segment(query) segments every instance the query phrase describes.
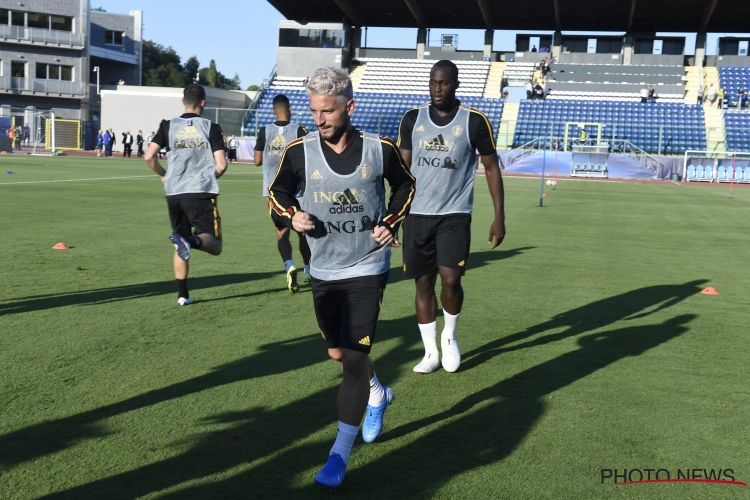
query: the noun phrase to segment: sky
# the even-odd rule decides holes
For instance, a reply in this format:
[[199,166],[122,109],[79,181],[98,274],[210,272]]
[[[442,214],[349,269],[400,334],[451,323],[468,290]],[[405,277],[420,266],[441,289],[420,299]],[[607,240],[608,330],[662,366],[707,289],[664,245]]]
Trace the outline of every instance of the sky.
[[[125,0],[90,0],[92,8],[101,7],[109,12],[127,14],[131,10],[143,10],[144,38],[166,46],[172,46],[185,62],[192,55],[197,55],[202,67],[208,65],[211,59],[215,60],[219,71],[231,78],[235,73],[240,76],[242,88],[261,83],[271,72],[276,64],[277,22],[285,18],[265,0],[242,0],[234,2],[217,2],[214,9],[204,0]],[[368,28],[367,33],[367,46],[385,48],[415,48],[417,29],[389,28]],[[439,44],[440,34],[458,34],[458,50],[482,50],[485,30],[434,29],[430,31],[430,41]],[[533,33],[528,31],[495,31],[493,51],[513,51],[516,33]],[[740,34],[708,34],[707,55],[716,55],[716,41],[719,36],[731,36]],[[687,33],[671,33],[672,36],[686,36],[688,49],[685,54],[693,54],[695,35]],[[536,31],[536,35],[552,32]],[[562,32],[573,34],[580,32]]]

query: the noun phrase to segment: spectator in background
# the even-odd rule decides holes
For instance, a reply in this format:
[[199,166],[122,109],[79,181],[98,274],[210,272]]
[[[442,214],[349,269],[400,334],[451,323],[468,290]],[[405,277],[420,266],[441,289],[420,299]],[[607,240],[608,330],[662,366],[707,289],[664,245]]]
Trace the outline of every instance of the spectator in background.
[[716,89],[713,85],[713,83],[711,83],[708,89],[707,94],[708,101],[710,105],[714,104],[716,100]]
[[653,87],[654,86],[649,86],[649,102],[653,103],[655,100],[655,91]]
[[725,89],[721,86],[718,90],[718,103],[717,107],[718,109],[722,109],[725,95]]
[[705,91],[704,87],[700,84],[699,87],[697,91],[697,104],[703,104],[704,95]]
[[228,158],[230,162],[237,162],[237,154],[238,142],[235,136],[233,134],[227,142],[228,154]]
[[123,133],[123,144],[124,146],[123,157],[131,157],[132,151],[132,146],[134,139],[128,130],[126,133]]
[[534,98],[537,99],[541,100],[545,98],[545,91],[538,81],[534,87]]
[[113,145],[112,141],[113,137],[109,130],[106,130],[103,136],[103,142],[105,153],[105,157],[112,157],[112,145]]
[[139,158],[143,156],[143,145],[144,141],[142,133],[142,130],[139,130],[137,136],[136,141],[138,148],[137,155]]
[[649,92],[648,88],[645,86],[641,89],[640,93],[641,101],[642,103],[646,103],[648,101],[649,97]]
[[23,129],[21,125],[16,126],[15,141],[15,145],[17,150],[21,150],[21,147],[23,139]]
[[97,156],[100,157],[102,153],[104,142],[104,138],[102,132],[102,130],[99,130],[99,132],[97,136],[97,143],[96,148],[97,152]]
[[738,99],[737,104],[737,108],[741,110],[743,107],[743,102],[745,94],[745,91],[743,87],[739,87],[737,94]]
[[29,123],[25,123],[23,127],[23,139],[27,146],[30,145],[30,128],[28,124]]
[[531,52],[537,52],[537,49],[535,45],[533,46],[532,47]]
[[125,83],[123,79],[119,79],[118,84],[116,85],[121,86],[125,85]]
[[548,48],[544,46],[542,46],[539,51],[543,53],[546,53],[548,50]]
[[11,145],[10,143],[11,152],[14,148],[15,144],[15,128],[11,125],[6,131],[6,135],[10,139]]
[[502,93],[502,98],[507,101],[509,94],[508,88],[507,86],[503,88]]
[[547,58],[545,57],[542,62],[541,71],[543,76],[546,77],[547,74],[550,70],[550,64]]
[[149,146],[152,141],[155,134],[156,133],[152,131],[146,138],[147,147]]
[[110,156],[112,156],[112,151],[114,147],[116,144],[116,136],[112,128],[110,128],[109,131],[111,138],[111,142],[112,148],[110,151]]
[[528,81],[526,85],[526,91],[527,99],[532,99],[533,91],[533,85],[531,81]]

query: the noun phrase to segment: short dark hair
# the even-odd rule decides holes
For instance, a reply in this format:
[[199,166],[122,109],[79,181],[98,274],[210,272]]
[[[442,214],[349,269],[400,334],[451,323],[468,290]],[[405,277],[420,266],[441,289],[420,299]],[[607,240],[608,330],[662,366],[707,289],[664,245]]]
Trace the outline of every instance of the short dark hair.
[[456,81],[458,80],[459,75],[459,71],[456,65],[452,61],[448,60],[440,60],[433,65],[432,70],[438,68],[449,69],[453,74]]
[[206,95],[204,87],[198,84],[191,84],[184,88],[183,96],[184,104],[187,106],[194,106],[199,105],[201,101],[205,101]]
[[272,103],[273,107],[275,107],[279,105],[282,105],[286,107],[290,107],[290,102],[287,96],[283,94],[278,94],[273,98]]

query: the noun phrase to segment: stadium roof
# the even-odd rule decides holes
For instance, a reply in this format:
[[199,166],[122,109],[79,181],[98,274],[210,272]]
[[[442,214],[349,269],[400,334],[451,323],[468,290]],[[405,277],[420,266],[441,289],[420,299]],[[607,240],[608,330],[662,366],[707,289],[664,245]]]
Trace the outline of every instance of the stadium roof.
[[750,32],[750,2],[745,0],[436,0],[267,0],[287,19],[302,22],[347,22],[355,26],[488,29],[515,30],[605,31],[615,31],[635,33],[680,32]]

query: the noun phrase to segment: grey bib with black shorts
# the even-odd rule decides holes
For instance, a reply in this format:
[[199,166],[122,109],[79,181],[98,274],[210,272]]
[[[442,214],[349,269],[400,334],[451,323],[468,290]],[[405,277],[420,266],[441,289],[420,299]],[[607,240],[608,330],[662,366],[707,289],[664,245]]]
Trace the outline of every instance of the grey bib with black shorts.
[[461,213],[471,214],[473,206],[473,190],[476,172],[474,151],[469,138],[469,127],[470,107],[462,104],[450,124],[440,127],[433,123],[429,115],[429,105],[420,106],[412,135],[412,153],[411,172],[416,179],[416,193],[409,213],[413,215],[443,215]]
[[288,143],[296,139],[299,124],[291,123],[285,126],[278,126],[274,124],[270,124],[265,127],[265,145],[263,151],[263,196],[269,196],[268,188],[275,178],[278,168],[280,164],[282,155]]
[[216,177],[215,162],[209,138],[211,123],[208,119],[196,118],[175,118],[170,121],[169,134],[169,146],[170,150],[167,154],[168,168],[165,177],[164,185],[167,196],[171,196],[194,193],[219,194],[219,187]]
[[301,209],[312,215],[316,228],[305,233],[312,253],[310,273],[315,278],[328,281],[382,274],[390,270],[390,246],[380,246],[372,236],[374,228],[386,214],[382,147],[380,139],[376,134],[363,133],[363,151],[360,163],[352,174],[344,176],[336,173],[327,165],[318,131],[304,137],[306,189],[300,200]]

